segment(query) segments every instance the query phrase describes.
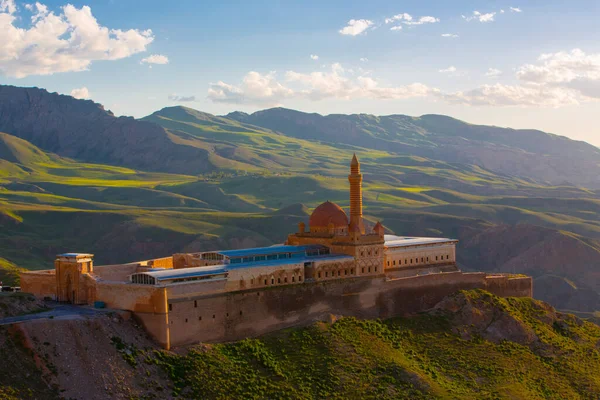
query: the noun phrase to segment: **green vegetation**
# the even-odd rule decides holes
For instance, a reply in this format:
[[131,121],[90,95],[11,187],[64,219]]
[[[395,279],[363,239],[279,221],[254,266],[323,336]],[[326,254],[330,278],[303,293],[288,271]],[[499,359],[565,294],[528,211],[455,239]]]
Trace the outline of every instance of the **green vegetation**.
[[[439,311],[408,318],[366,321],[345,317],[332,324],[320,323],[307,327],[287,330],[255,339],[248,339],[233,343],[195,346],[186,354],[161,351],[146,354],[146,362],[159,364],[168,373],[174,384],[174,393],[184,398],[285,398],[298,399],[321,398],[474,398],[566,399],[597,398],[600,394],[600,379],[596,372],[600,366],[600,354],[596,346],[600,336],[600,327],[568,315],[557,314],[542,303],[529,299],[502,299],[483,291],[457,293],[454,300],[464,307],[458,312]],[[480,314],[479,320],[504,321],[532,334],[529,339],[513,338],[511,329],[499,324],[499,331],[489,332],[486,325],[464,319],[466,307]],[[469,337],[457,333],[469,331]]]

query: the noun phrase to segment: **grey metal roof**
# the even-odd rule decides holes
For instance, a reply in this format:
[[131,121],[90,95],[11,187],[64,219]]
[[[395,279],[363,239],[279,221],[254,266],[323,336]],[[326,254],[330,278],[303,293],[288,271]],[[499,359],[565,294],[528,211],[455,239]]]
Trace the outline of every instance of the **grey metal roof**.
[[456,239],[445,238],[423,237],[407,237],[391,235],[385,235],[384,238],[385,242],[385,246],[390,247],[400,247],[417,245],[432,244],[441,244],[446,243],[457,242]]
[[177,279],[189,277],[196,277],[214,275],[225,274],[227,271],[224,265],[217,265],[215,266],[206,266],[189,268],[173,269],[167,269],[160,271],[154,271],[140,272],[135,274],[145,274],[153,277],[159,281]]

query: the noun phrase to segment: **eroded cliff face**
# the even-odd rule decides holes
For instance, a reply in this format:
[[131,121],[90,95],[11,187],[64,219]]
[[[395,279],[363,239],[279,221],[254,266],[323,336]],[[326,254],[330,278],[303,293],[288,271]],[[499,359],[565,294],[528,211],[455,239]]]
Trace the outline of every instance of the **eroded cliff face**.
[[459,262],[473,269],[491,272],[523,273],[534,277],[534,297],[547,302],[560,309],[592,312],[600,308],[600,243],[596,240],[583,237],[570,233],[528,224],[500,225],[464,237],[459,246]]
[[213,167],[205,150],[173,143],[164,128],[149,122],[139,121],[129,117],[116,117],[100,105],[89,100],[78,100],[71,97],[36,88],[23,88],[0,85],[0,132],[5,132],[24,139],[45,150],[67,157],[87,162],[111,164],[149,171],[158,171],[193,174],[212,171]]

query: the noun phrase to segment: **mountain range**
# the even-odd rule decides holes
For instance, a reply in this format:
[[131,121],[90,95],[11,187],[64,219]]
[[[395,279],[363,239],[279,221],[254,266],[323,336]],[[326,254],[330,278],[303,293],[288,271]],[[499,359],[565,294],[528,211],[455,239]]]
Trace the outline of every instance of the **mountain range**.
[[181,252],[278,244],[322,201],[329,200],[348,206],[347,179],[348,163],[353,153],[358,154],[364,168],[364,201],[367,221],[381,220],[388,231],[403,235],[447,236],[459,239],[458,260],[464,270],[523,272],[535,277],[535,297],[590,318],[600,309],[600,287],[596,284],[600,267],[600,150],[591,145],[544,132],[473,125],[445,116],[318,115],[278,108],[247,114],[239,112],[218,116],[183,107],[167,107],[139,120],[115,116],[96,103],[31,88],[0,86],[0,165],[0,280],[16,282],[19,269],[48,269],[55,254],[66,251],[94,252],[98,264],[123,262]]

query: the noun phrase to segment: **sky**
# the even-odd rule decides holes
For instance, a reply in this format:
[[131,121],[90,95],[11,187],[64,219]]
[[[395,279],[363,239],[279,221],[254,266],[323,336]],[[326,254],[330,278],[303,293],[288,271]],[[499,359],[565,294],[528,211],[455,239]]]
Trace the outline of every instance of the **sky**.
[[600,0],[500,0],[312,1],[203,1],[108,0],[23,2],[14,0],[0,0],[0,84],[41,87],[50,91],[98,101],[117,115],[143,117],[164,107],[182,105],[221,116],[235,110],[249,112],[279,106],[323,114],[339,113],[400,114],[419,116],[425,114],[445,114],[472,123],[517,128],[533,128],[600,145]]

